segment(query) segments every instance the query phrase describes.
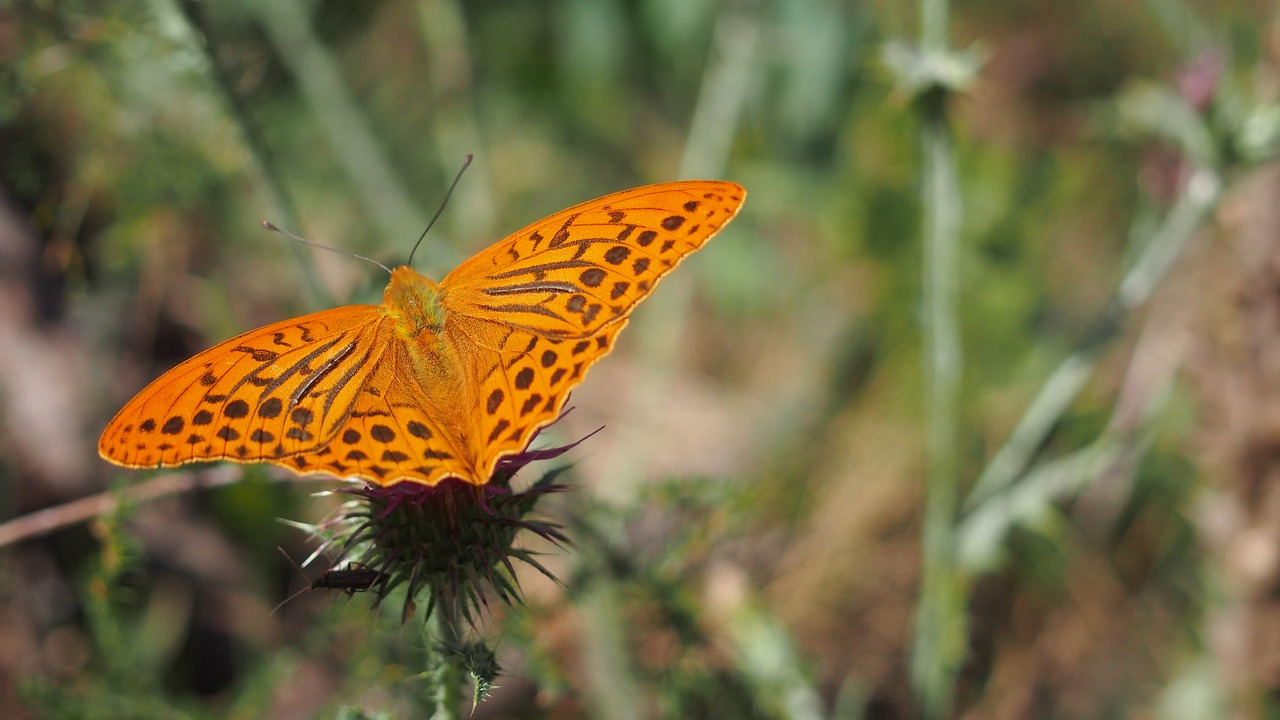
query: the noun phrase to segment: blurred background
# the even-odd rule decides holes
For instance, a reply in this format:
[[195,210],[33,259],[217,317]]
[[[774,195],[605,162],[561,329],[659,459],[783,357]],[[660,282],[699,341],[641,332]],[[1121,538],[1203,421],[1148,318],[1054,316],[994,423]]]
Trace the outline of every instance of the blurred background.
[[[49,530],[0,547],[0,715],[7,717],[417,717],[425,708],[421,622],[399,623],[399,603],[317,590],[271,609],[325,567],[293,568],[275,548],[305,559],[316,543],[278,518],[317,523],[337,501],[313,493],[335,486],[258,467],[193,467],[150,500],[129,491],[166,474],[122,471],[96,458],[96,436],[115,411],[151,378],[209,345],[261,324],[341,304],[379,301],[386,276],[369,264],[303,247],[257,226],[264,217],[316,241],[392,263],[403,262],[468,152],[476,158],[414,261],[436,280],[477,249],[557,209],[629,186],[692,177],[734,179],[750,193],[741,215],[638,310],[614,353],[594,369],[549,440],[564,443],[605,428],[570,454],[573,490],[540,506],[579,546],[541,549],[563,584],[525,575],[526,608],[496,611],[482,631],[505,670],[475,718],[1277,717],[1280,713],[1280,484],[1280,173],[1268,162],[1280,145],[1280,19],[1270,2],[966,2],[930,27],[959,51],[921,43],[921,7],[913,3],[806,0],[309,1],[9,0],[0,3],[0,515],[9,520],[50,508]],[[109,490],[120,504],[79,523],[67,503]]]

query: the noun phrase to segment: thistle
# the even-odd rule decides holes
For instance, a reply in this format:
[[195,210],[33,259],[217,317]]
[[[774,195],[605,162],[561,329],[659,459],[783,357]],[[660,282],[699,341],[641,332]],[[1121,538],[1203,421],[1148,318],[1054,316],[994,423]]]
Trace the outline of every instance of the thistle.
[[[431,486],[406,482],[387,487],[372,485],[340,490],[350,496],[333,518],[312,530],[327,539],[321,549],[339,547],[333,566],[311,586],[346,588],[347,573],[360,572],[361,590],[374,593],[378,605],[393,591],[404,592],[400,622],[407,623],[419,607],[426,607],[421,619],[431,627],[432,669],[429,673],[440,692],[457,692],[464,671],[471,677],[474,703],[486,697],[500,671],[494,652],[484,640],[467,639],[496,600],[508,606],[522,602],[515,566],[522,562],[556,581],[554,576],[537,558],[538,553],[516,544],[523,530],[558,546],[570,544],[558,524],[533,515],[539,498],[567,489],[556,480],[567,467],[551,470],[525,490],[513,490],[512,482],[518,472],[532,462],[556,458],[587,438],[568,445],[524,452],[502,458],[488,484],[479,486],[452,478]],[[448,705],[454,701],[441,696],[437,702]]]

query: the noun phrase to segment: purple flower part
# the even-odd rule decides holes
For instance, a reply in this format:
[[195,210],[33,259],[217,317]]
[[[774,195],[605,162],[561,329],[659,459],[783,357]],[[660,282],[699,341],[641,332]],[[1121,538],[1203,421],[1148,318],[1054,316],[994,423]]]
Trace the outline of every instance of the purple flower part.
[[[510,494],[512,489],[503,482],[490,482],[482,486],[476,486],[457,478],[450,477],[433,486],[412,482],[402,482],[387,486],[381,486],[370,483],[358,488],[340,488],[339,491],[363,496],[367,498],[387,502],[386,507],[379,513],[378,518],[386,517],[402,504],[421,505],[446,493],[470,492],[486,512],[493,515],[487,501],[493,496]],[[502,457],[495,466],[494,479],[504,474],[508,480],[524,467],[532,462],[556,458],[603,430],[603,426],[574,442],[566,445],[535,450],[528,450]]]
[[1187,66],[1180,71],[1178,79],[1179,93],[1188,104],[1201,113],[1207,111],[1212,101],[1220,80],[1225,70],[1225,60],[1221,52],[1215,49],[1210,49],[1202,52]]
[[603,425],[600,428],[570,444],[556,447],[533,450],[526,450],[522,452],[502,457],[498,462],[495,470],[495,474],[507,472],[513,475],[526,465],[532,462],[556,458],[603,430]]
[[[516,474],[520,468],[538,459],[548,459],[559,455],[586,439],[589,435],[572,444],[567,446],[538,451],[532,451],[528,449],[536,440],[543,430],[558,423],[576,408],[568,405],[555,420],[535,430],[527,442],[524,450],[518,453],[500,458],[494,470],[494,478],[506,472],[508,480]],[[546,458],[535,457],[526,459],[528,454],[558,451]]]
[[369,483],[354,492],[367,498],[387,502],[386,506],[377,517],[384,518],[402,504],[420,505],[450,493],[471,493],[487,509],[487,496],[509,492],[506,488],[496,487],[492,485],[476,486],[457,478],[450,477],[443,480],[435,486],[429,486],[413,482],[403,482],[384,487]]

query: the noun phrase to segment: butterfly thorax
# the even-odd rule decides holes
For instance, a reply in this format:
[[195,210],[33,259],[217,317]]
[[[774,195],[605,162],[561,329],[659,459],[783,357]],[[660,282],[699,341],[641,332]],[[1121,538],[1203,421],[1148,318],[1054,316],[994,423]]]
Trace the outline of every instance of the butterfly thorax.
[[464,365],[445,328],[448,313],[443,304],[442,288],[436,283],[405,265],[393,271],[392,278],[385,291],[381,310],[394,321],[394,334],[401,341],[405,359],[413,369],[411,374],[400,378],[401,382],[415,380],[434,411],[448,417],[457,412],[453,406],[460,402],[475,402],[463,390],[466,382]]
[[420,337],[424,333],[439,334],[444,326],[446,313],[441,303],[440,288],[436,283],[407,266],[400,266],[393,271],[391,280],[385,291],[382,307],[387,314],[397,321],[397,329],[406,339]]

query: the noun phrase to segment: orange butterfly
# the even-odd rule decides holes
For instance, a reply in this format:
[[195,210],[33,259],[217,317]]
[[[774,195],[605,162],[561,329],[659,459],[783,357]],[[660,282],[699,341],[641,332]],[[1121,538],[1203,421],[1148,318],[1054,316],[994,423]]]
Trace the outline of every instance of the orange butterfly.
[[646,186],[619,192],[569,208],[533,224],[471,257],[437,284],[404,265],[394,270],[381,304],[340,307],[269,325],[226,341],[171,369],[134,397],[105,428],[98,445],[101,457],[125,467],[158,468],[200,461],[270,462],[300,473],[321,473],[388,486],[405,481],[432,486],[451,476],[475,485],[487,484],[500,458],[522,451],[538,429],[557,419],[569,393],[592,365],[608,353],[631,312],[684,257],[700,248],[738,213],[746,192],[729,181],[684,181]]

